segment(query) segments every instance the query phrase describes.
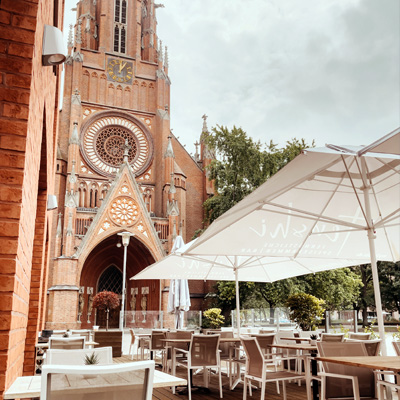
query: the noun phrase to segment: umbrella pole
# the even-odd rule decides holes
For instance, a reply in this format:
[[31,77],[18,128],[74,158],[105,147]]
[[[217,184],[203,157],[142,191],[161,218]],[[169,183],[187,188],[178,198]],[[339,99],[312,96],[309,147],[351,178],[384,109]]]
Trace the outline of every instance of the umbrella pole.
[[381,351],[383,356],[387,356],[387,351],[385,334],[383,318],[383,313],[382,306],[380,289],[379,278],[377,267],[375,244],[374,240],[376,236],[373,227],[373,222],[371,218],[370,201],[370,187],[366,178],[366,171],[365,160],[362,160],[362,170],[364,185],[363,191],[365,202],[365,209],[367,220],[369,226],[368,233],[369,247],[370,251],[371,265],[373,280],[374,293],[377,316],[378,323],[379,335],[381,340]]
[[[234,270],[235,274],[235,278],[236,298],[236,309],[237,329],[237,335],[239,338],[240,334],[240,308],[239,289],[238,272],[238,268],[235,266]],[[235,256],[235,260],[236,262],[236,258]]]

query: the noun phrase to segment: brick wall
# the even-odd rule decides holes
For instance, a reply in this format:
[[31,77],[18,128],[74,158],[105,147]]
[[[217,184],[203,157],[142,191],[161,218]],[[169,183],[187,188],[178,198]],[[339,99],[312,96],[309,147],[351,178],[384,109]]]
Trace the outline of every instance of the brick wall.
[[37,334],[44,322],[43,318],[47,257],[46,230],[51,222],[52,213],[46,211],[47,193],[53,193],[54,187],[53,181],[54,171],[56,113],[59,77],[53,74],[53,67],[42,67],[41,58],[44,24],[61,26],[62,13],[56,13],[58,20],[54,21],[53,8],[55,2],[48,0],[2,0],[0,4],[0,266],[0,396],[22,372],[32,373],[31,363]]

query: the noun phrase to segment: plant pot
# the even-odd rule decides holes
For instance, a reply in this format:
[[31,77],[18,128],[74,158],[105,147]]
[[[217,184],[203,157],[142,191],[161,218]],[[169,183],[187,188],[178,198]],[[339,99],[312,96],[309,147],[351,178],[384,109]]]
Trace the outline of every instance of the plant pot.
[[316,346],[317,342],[317,340],[311,340],[310,343],[310,345]]
[[99,330],[99,326],[95,325],[93,325],[93,329],[94,331],[98,331]]

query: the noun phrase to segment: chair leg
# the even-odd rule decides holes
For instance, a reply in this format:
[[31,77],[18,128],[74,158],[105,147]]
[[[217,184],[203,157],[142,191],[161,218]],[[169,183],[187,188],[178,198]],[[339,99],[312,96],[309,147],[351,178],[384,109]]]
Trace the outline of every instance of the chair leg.
[[190,372],[190,368],[188,368],[188,380],[187,378],[188,386],[188,392],[189,400],[191,400],[191,387]]
[[246,400],[247,398],[247,381],[246,374],[244,375],[243,388],[243,400]]
[[284,380],[282,381],[283,391],[283,400],[287,400],[286,384],[286,381]]
[[265,399],[265,395],[266,383],[264,379],[261,384],[261,393],[260,400],[264,400]]
[[352,381],[353,383],[353,388],[354,400],[360,400],[360,396],[359,389],[358,379],[357,377],[353,377]]
[[252,383],[250,379],[248,379],[249,393],[251,397],[252,395]]
[[219,370],[219,378],[220,394],[220,398],[223,398],[222,385],[222,378],[221,371],[221,367],[220,365],[218,372]]
[[[321,400],[326,400],[326,377],[324,376],[322,376],[321,383]],[[315,384],[315,381],[312,383]]]

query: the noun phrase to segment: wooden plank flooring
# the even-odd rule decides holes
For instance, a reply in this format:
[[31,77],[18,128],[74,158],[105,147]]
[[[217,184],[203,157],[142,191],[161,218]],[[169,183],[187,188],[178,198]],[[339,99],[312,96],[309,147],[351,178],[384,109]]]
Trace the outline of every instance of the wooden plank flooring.
[[[219,395],[218,376],[212,376],[209,387],[210,390],[206,393],[203,390],[199,391],[195,389],[192,392],[192,400],[215,399],[220,399]],[[229,390],[228,385],[229,382],[227,377],[223,375],[222,379],[223,389],[223,398],[227,400],[241,400],[243,397],[243,385],[239,384],[233,391]],[[295,383],[287,383],[287,400],[307,400],[305,385],[304,381],[300,387]],[[188,398],[188,394],[181,394],[173,395],[170,388],[153,389],[153,400],[184,400]],[[281,385],[280,389],[281,394],[277,394],[275,383],[267,383],[266,390],[266,394],[265,398],[269,400],[283,400],[282,387]],[[123,356],[118,358],[113,358],[114,362],[119,363],[130,362],[132,361],[130,356]],[[261,391],[262,390],[258,389],[253,391],[253,395],[251,398],[248,394],[248,400],[259,400]],[[187,379],[187,373],[185,369],[177,369],[177,376]],[[203,378],[201,374],[197,376],[194,374],[194,384],[202,385]]]

